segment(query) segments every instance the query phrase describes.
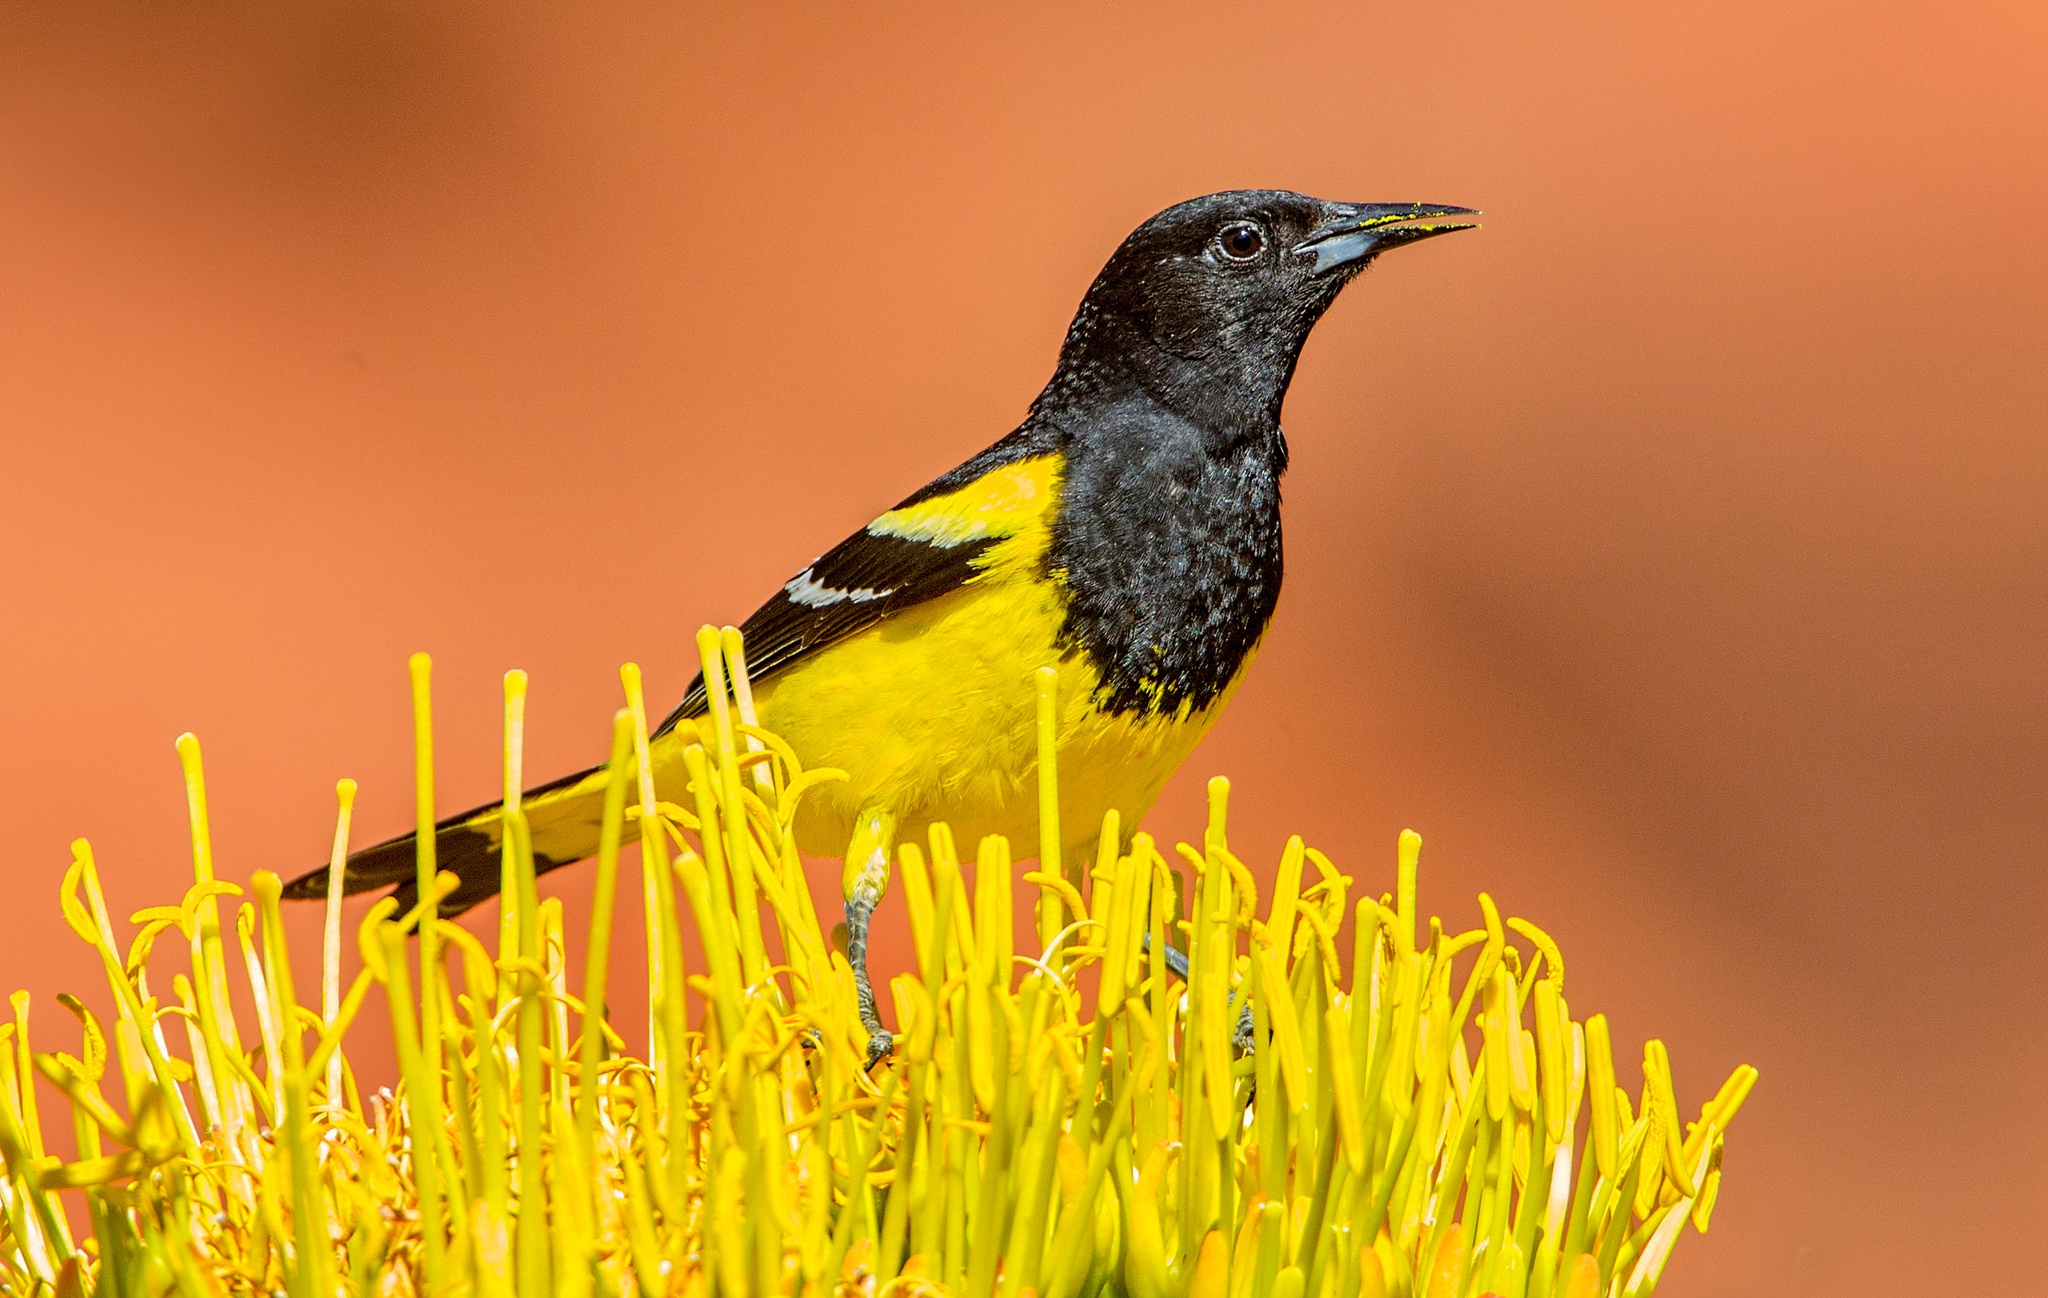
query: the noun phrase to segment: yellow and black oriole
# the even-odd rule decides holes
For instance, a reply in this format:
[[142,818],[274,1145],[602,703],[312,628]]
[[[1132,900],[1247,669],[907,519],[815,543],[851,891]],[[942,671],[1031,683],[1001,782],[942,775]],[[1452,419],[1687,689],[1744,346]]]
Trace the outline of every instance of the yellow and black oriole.
[[[943,816],[963,843],[1001,833],[1023,858],[1037,854],[1035,670],[1060,667],[1061,822],[1077,834],[1065,857],[1084,860],[1106,809],[1135,824],[1220,712],[1259,646],[1281,588],[1280,478],[1288,460],[1280,410],[1304,340],[1337,295],[1380,251],[1470,226],[1434,220],[1472,210],[1431,204],[1343,204],[1281,191],[1231,191],[1190,200],[1150,218],[1123,242],[1090,287],[1068,330],[1055,373],[1015,431],[922,488],[798,572],[741,627],[760,722],[786,739],[806,765],[844,769],[849,779],[813,788],[801,805],[795,833],[806,854],[844,855],[848,952],[876,1058],[889,1049],[865,971],[868,922],[885,884],[894,841]],[[595,854],[606,774],[599,766],[524,794],[537,870],[547,871]],[[499,811],[495,803],[440,823],[436,859],[462,881],[442,909],[456,914],[496,894],[501,881]],[[346,892],[396,885],[403,909],[414,904],[415,845],[409,834],[355,853],[347,862]],[[651,739],[657,794],[687,804],[679,723],[705,712],[701,676]],[[287,896],[319,898],[327,888],[324,868],[294,881]]]

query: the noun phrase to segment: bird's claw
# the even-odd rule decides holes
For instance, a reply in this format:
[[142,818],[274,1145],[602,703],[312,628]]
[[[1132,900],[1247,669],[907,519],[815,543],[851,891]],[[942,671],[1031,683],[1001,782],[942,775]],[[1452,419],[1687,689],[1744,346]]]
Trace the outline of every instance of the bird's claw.
[[866,1070],[870,1072],[893,1052],[893,1034],[886,1029],[876,1028],[870,1034],[867,1052]]
[[1255,1020],[1250,1007],[1246,1007],[1241,1013],[1234,1030],[1232,1040],[1236,1054],[1240,1057],[1247,1057],[1253,1055],[1255,1048]]

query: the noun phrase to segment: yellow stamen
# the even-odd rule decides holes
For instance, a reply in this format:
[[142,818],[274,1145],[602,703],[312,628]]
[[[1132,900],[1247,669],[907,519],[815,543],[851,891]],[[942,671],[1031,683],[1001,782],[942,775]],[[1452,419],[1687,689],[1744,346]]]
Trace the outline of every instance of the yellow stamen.
[[[1085,1294],[1582,1298],[1649,1295],[1687,1224],[1704,1231],[1720,1194],[1727,1131],[1757,1078],[1738,1067],[1688,1129],[1678,1119],[1669,1053],[1648,1042],[1640,1104],[1616,1086],[1607,1020],[1575,1021],[1563,994],[1563,955],[1543,930],[1479,897],[1476,923],[1449,926],[1417,909],[1418,836],[1401,835],[1391,891],[1358,900],[1345,970],[1339,929],[1353,880],[1297,838],[1286,843],[1263,911],[1255,875],[1228,843],[1228,782],[1212,781],[1202,843],[1168,854],[1117,817],[1060,831],[1053,677],[1044,675],[1038,944],[1015,952],[1009,844],[978,842],[970,887],[949,831],[899,846],[916,972],[894,978],[899,1044],[891,1061],[867,1073],[848,966],[825,940],[790,832],[798,800],[840,772],[804,770],[781,740],[757,726],[737,633],[706,628],[699,641],[711,711],[677,732],[682,806],[655,798],[639,672],[622,671],[628,706],[615,717],[581,995],[570,992],[559,901],[537,901],[521,786],[526,679],[506,676],[505,897],[496,958],[465,929],[433,917],[456,878],[431,874],[410,915],[380,899],[358,929],[359,969],[349,973],[330,896],[318,1015],[296,1004],[274,876],[258,874],[235,928],[260,1047],[238,1039],[217,906],[243,890],[215,874],[197,741],[183,741],[195,878],[179,904],[137,910],[135,935],[117,939],[88,845],[78,842],[58,895],[66,926],[96,950],[115,995],[109,1024],[65,998],[83,1036],[74,1053],[30,1051],[26,1001],[0,1030],[0,1288],[99,1289],[115,1221],[163,1284],[198,1293],[229,1283],[297,1293],[468,1291],[484,1298],[642,1292],[1075,1298]],[[606,1018],[618,851],[630,819],[641,837],[648,922],[649,1061],[634,1058]],[[365,1106],[346,1055],[371,985],[384,985],[403,1081]],[[433,781],[428,662],[414,660],[417,817],[431,826]],[[71,1120],[79,1156],[61,1165],[45,1155],[33,1076]],[[194,977],[163,969],[156,937],[175,928],[190,944]],[[96,1244],[76,1250],[59,1195],[83,1193]],[[708,963],[694,978],[683,969],[678,886]],[[346,855],[353,786],[343,783],[328,881]],[[778,925],[784,963],[768,961],[759,899]],[[1184,986],[1168,973],[1169,942],[1192,961]],[[1252,1009],[1251,1057],[1238,1058],[1239,1013]],[[438,953],[453,950],[464,978],[458,995]]]

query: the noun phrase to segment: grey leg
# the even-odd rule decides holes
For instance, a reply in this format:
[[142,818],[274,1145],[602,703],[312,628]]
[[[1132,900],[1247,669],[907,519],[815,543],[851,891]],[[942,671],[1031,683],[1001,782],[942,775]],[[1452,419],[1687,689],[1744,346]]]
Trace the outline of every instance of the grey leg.
[[870,1069],[893,1050],[893,1036],[881,1023],[867,965],[869,933],[873,913],[887,885],[895,819],[889,812],[872,808],[857,817],[856,828],[848,850],[843,878],[844,912],[847,931],[847,953],[855,983],[857,1008],[862,1024],[870,1035],[867,1064]]
[[[1254,1014],[1248,1003],[1242,1011],[1233,1033],[1233,1044],[1239,1056],[1250,1055],[1255,1047]],[[1185,954],[1168,944],[1164,952],[1164,961],[1169,971],[1176,977],[1186,981],[1189,973],[1189,961]],[[1145,948],[1149,950],[1149,934],[1144,939]]]
[[867,966],[869,929],[876,898],[857,896],[848,899],[845,904],[848,958],[854,977],[857,1007],[861,1021],[869,1034],[867,1065],[869,1069],[892,1052],[894,1036],[881,1024]]

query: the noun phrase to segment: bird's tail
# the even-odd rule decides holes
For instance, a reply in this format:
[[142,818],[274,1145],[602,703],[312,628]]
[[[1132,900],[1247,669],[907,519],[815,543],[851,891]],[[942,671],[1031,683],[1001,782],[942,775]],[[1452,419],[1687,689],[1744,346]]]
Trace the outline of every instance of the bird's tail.
[[[543,873],[597,854],[606,781],[606,768],[600,765],[524,792],[520,805],[530,827],[536,873]],[[436,870],[454,873],[461,882],[439,907],[443,917],[459,914],[499,893],[502,876],[502,803],[492,803],[441,821],[435,829]],[[352,853],[347,860],[341,889],[346,895],[391,886],[402,915],[418,903],[416,834],[409,833]],[[323,899],[328,893],[328,868],[323,866],[291,881],[282,892],[286,898],[302,900]]]

